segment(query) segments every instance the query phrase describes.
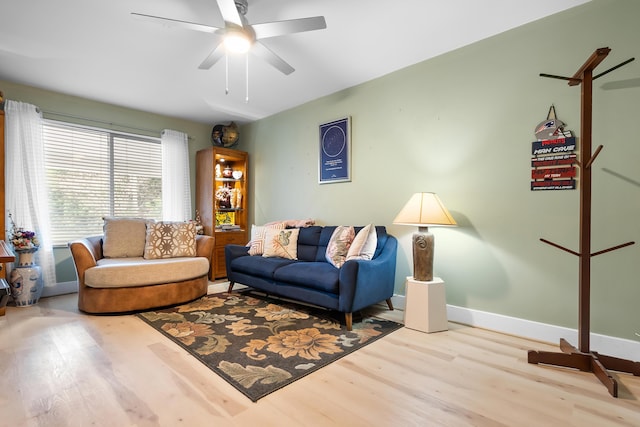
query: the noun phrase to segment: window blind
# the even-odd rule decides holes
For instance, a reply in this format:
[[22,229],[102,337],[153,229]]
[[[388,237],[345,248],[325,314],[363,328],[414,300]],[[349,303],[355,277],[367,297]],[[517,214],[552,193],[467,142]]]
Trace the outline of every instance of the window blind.
[[43,131],[45,150],[45,164],[49,198],[53,245],[65,245],[71,240],[81,237],[102,234],[103,216],[129,216],[153,218],[160,218],[162,210],[161,185],[162,174],[161,147],[159,141],[147,137],[126,135],[107,130],[88,128],[45,119]]

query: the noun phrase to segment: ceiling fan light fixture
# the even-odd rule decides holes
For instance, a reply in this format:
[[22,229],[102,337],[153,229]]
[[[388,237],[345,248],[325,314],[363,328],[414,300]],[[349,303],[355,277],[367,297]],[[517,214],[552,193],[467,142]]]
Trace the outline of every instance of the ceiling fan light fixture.
[[244,53],[248,52],[252,44],[252,40],[244,33],[241,31],[229,31],[224,37],[224,43],[225,47],[228,52],[237,53]]

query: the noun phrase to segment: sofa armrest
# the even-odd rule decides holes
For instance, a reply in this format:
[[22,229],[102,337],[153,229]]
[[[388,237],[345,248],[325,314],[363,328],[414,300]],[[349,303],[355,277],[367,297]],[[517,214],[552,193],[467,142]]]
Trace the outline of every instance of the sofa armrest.
[[339,288],[340,295],[339,310],[343,312],[353,312],[392,297],[395,286],[395,276],[397,252],[397,239],[393,236],[389,235],[384,247],[380,254],[372,260],[351,260],[344,263],[340,270]]
[[71,252],[78,279],[78,286],[84,286],[84,274],[86,270],[97,265],[97,260],[102,259],[102,236],[92,236],[85,238],[79,239],[69,242],[68,246]]
[[250,256],[248,253],[249,247],[241,245],[233,244],[227,244],[224,249],[225,251],[225,265],[228,279],[233,282],[234,281],[233,272],[230,266],[233,260],[239,257],[246,256]]
[[203,257],[207,258],[211,266],[212,260],[213,252],[215,244],[215,240],[212,236],[204,235],[196,235],[196,257]]

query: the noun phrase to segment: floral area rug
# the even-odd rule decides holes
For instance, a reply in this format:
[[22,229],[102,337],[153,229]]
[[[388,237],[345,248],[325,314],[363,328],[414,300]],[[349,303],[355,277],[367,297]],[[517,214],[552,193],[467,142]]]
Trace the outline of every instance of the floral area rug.
[[354,318],[353,331],[349,332],[337,319],[340,314],[298,305],[245,292],[231,294],[223,293],[209,295],[190,303],[157,311],[149,311],[136,315],[179,345],[255,402],[259,399],[402,327],[399,323],[372,317]]

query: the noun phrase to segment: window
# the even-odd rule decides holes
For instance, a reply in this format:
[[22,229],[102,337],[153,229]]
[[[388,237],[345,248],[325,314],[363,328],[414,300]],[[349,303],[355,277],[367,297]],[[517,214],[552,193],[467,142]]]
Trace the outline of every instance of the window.
[[75,238],[102,234],[103,216],[127,216],[160,218],[162,214],[162,153],[159,139],[120,133],[101,129],[83,127],[45,119],[44,129],[45,161],[49,199],[53,245],[64,245]]

